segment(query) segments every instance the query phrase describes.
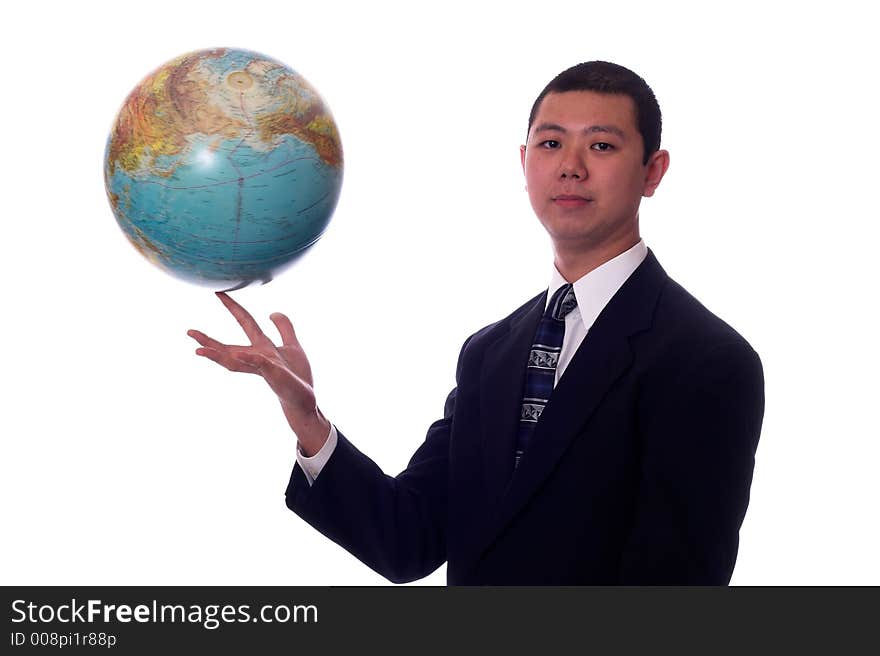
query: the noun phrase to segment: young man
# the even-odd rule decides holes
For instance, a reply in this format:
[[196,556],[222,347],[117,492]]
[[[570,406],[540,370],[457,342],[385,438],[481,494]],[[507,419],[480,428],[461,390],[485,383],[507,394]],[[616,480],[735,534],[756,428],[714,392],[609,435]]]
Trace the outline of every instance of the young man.
[[555,258],[550,286],[507,317],[475,333],[464,343],[457,366],[456,387],[447,397],[443,419],[434,423],[403,473],[388,477],[322,415],[315,400],[309,365],[287,317],[271,315],[283,339],[276,348],[250,315],[225,294],[218,295],[249,336],[251,347],[226,346],[194,330],[189,333],[201,346],[196,352],[232,370],[260,374],[276,393],[300,447],[286,495],[290,509],[388,579],[399,583],[422,578],[447,561],[449,584],[601,585],[614,584],[727,584],[733,571],[763,415],[763,377],[760,359],[746,341],[667,276],[638,234],[640,197],[652,195],[666,172],[670,156],[660,148],[661,113],[650,87],[632,71],[608,62],[588,62],[562,72],[536,99],[521,156],[531,205],[552,239]]

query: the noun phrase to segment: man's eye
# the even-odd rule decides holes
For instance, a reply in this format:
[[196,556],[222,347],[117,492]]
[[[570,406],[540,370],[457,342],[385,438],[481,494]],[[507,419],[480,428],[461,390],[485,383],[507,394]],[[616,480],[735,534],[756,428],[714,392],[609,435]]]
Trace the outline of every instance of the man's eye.
[[592,148],[601,152],[606,152],[614,149],[614,146],[608,143],[604,142],[598,142],[600,143],[592,144]]
[[550,149],[554,149],[559,147],[559,142],[555,140],[545,140],[540,143],[540,146]]

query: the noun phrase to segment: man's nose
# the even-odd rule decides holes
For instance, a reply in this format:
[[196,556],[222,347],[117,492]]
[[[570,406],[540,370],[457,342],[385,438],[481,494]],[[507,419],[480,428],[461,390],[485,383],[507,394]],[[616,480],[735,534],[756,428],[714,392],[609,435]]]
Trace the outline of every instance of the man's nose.
[[587,176],[586,166],[581,157],[572,154],[563,159],[560,168],[560,179],[585,179]]

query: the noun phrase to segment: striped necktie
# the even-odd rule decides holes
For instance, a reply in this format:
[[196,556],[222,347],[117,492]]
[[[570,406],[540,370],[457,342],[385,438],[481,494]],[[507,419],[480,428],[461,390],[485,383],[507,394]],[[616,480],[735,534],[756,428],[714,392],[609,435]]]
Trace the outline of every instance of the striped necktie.
[[577,304],[571,283],[562,286],[556,291],[539,323],[528,360],[522,405],[516,443],[515,464],[516,469],[529,443],[533,431],[549,399],[554,387],[556,369],[565,331],[565,317]]

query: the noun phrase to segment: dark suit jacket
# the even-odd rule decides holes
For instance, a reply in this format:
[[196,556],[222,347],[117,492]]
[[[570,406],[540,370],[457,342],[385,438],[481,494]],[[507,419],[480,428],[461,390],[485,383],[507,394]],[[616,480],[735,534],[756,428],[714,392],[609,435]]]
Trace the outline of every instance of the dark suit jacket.
[[649,249],[648,255],[600,314],[554,390],[515,474],[513,454],[528,355],[547,293],[536,296],[506,318],[472,335],[464,344],[457,364],[456,387],[447,398],[443,418],[430,426],[426,438],[401,475],[388,477],[340,433],[336,450],[311,488],[299,467],[294,468],[285,498],[293,511],[390,581],[405,582],[426,576],[448,560],[447,581],[454,585],[491,585],[728,584],[738,549],[738,533],[746,510],[764,406],[762,367],[758,355],[738,333],[711,313],[667,275]]

